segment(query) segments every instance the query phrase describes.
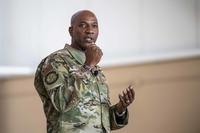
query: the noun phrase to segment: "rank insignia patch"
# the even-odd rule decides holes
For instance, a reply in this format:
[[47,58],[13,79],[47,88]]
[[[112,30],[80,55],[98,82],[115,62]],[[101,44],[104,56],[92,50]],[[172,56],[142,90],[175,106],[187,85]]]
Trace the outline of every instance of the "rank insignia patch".
[[48,84],[52,84],[56,82],[58,78],[58,74],[54,71],[50,72],[46,75],[45,80],[45,82]]

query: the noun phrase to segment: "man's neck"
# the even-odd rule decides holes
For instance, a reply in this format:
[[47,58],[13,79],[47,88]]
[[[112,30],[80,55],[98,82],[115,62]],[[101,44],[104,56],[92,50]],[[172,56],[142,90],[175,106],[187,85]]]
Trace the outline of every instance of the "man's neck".
[[72,43],[71,46],[73,48],[80,51],[85,52],[85,50],[84,50],[76,44],[74,43]]

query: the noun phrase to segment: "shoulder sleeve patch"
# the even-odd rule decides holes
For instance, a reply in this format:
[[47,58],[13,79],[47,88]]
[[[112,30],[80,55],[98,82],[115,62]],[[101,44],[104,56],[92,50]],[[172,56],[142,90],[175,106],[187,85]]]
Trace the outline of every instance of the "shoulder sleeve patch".
[[58,79],[58,74],[54,71],[49,72],[45,77],[45,80],[46,84],[50,85],[51,84],[55,83]]

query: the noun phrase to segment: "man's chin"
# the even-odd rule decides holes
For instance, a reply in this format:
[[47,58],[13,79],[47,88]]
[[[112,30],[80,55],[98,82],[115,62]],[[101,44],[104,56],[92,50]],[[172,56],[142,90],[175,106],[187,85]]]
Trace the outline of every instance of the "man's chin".
[[86,48],[94,44],[93,42],[86,42],[88,43],[84,43],[83,46],[84,47]]
[[94,42],[85,42],[80,45],[82,50],[85,51],[89,46],[94,45]]

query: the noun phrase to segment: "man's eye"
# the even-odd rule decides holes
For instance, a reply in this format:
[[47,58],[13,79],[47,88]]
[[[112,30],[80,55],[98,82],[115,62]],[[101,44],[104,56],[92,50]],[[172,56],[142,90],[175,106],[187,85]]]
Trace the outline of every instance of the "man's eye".
[[94,28],[98,28],[98,25],[96,24],[93,25]]
[[79,27],[84,28],[87,26],[84,24],[80,24]]

